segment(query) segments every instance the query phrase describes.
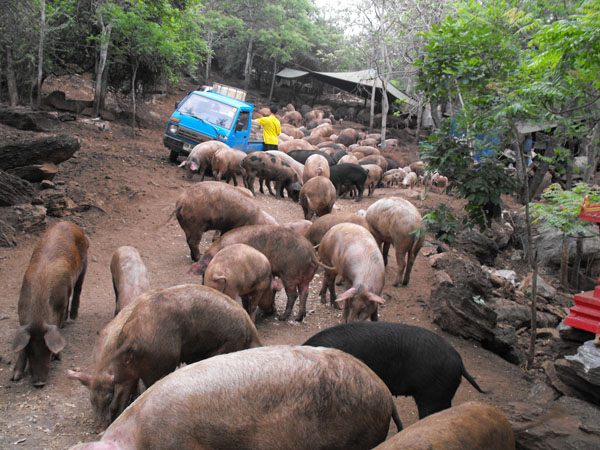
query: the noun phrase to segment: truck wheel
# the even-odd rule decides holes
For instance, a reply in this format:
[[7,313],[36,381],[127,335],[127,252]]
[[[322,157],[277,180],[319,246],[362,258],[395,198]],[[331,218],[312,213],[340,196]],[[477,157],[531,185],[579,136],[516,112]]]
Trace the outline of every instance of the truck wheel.
[[169,161],[176,163],[178,159],[179,154],[180,153],[174,150],[171,150],[169,156]]

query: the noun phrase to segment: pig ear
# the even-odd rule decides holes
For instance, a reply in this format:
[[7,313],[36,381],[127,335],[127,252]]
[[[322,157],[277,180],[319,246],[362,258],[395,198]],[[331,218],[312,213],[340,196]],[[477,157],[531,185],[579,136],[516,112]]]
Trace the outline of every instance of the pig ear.
[[84,386],[89,387],[90,387],[92,380],[92,376],[89,374],[84,373],[80,372],[76,372],[71,370],[67,370],[67,373],[68,377],[76,379],[80,381]]
[[30,339],[30,334],[28,330],[28,325],[19,327],[13,343],[13,351],[18,352],[22,351],[28,344]]
[[53,354],[57,354],[61,352],[66,344],[60,333],[58,329],[55,325],[46,325],[46,332],[44,336],[44,340],[47,346]]
[[349,289],[336,298],[335,302],[341,302],[346,300],[354,296],[357,290],[355,287],[353,287]]
[[367,295],[369,300],[383,305],[384,303],[385,305],[385,300],[381,297],[371,292],[368,292]]
[[183,161],[180,165],[179,163],[178,167],[184,167],[186,164],[187,160],[185,161]]

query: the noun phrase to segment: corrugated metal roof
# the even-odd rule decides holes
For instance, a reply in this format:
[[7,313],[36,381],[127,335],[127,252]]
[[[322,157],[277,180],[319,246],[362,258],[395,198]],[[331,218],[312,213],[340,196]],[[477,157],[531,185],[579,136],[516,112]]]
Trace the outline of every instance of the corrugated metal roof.
[[[335,86],[343,90],[364,98],[370,98],[374,80],[375,80],[376,98],[379,102],[381,99],[381,81],[376,78],[373,70],[369,69],[351,72],[325,72],[303,71],[287,68],[285,68],[276,75],[281,78],[294,79],[306,76],[311,76],[321,81]],[[386,88],[389,101],[397,99],[404,101],[413,106],[418,103],[406,94],[399,90],[390,83],[388,83]]]

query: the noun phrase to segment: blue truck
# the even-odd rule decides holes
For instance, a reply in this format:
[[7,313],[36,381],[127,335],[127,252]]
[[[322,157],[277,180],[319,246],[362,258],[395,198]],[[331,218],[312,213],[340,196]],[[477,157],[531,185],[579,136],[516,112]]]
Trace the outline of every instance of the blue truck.
[[263,150],[263,138],[262,129],[258,123],[251,118],[254,105],[245,101],[246,91],[215,83],[212,87],[205,87],[201,90],[189,92],[184,99],[175,105],[175,109],[168,121],[162,143],[170,150],[169,160],[175,163],[180,155],[186,156],[197,144],[210,140],[219,140],[233,148],[248,152]]

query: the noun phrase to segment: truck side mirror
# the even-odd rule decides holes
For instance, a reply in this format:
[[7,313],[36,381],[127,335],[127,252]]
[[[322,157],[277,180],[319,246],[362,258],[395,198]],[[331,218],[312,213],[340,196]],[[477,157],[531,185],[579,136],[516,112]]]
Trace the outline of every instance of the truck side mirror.
[[179,105],[179,102],[175,102],[174,105],[174,109],[177,109]]

